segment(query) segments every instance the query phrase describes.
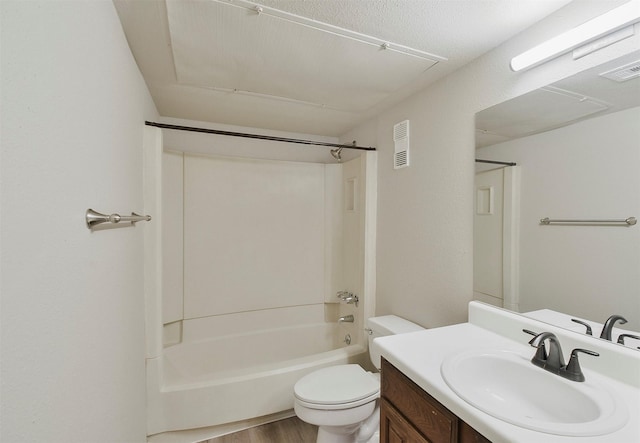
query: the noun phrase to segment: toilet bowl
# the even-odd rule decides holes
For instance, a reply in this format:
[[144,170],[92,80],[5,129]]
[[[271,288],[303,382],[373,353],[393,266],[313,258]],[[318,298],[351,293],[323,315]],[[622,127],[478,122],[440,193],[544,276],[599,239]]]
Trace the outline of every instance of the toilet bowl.
[[[294,411],[301,420],[319,427],[317,443],[378,443],[380,381],[379,374],[365,371],[361,366],[354,364],[327,367],[317,370],[301,378],[294,386]],[[371,345],[375,337],[423,330],[420,326],[394,315],[374,317],[367,320],[367,330],[369,334],[369,347],[371,361],[378,370],[381,365],[381,356],[373,351]]]

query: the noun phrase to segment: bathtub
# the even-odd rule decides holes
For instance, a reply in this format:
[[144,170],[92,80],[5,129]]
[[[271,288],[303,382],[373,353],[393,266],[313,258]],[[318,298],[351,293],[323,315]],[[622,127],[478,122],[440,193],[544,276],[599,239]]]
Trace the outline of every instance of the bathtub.
[[293,386],[302,376],[319,368],[338,364],[355,363],[363,364],[367,357],[365,346],[356,344],[346,345],[341,341],[343,336],[336,323],[318,323],[262,330],[182,343],[164,349],[162,356],[147,360],[147,381],[148,435],[164,432],[219,425],[253,418],[288,410],[293,408]]

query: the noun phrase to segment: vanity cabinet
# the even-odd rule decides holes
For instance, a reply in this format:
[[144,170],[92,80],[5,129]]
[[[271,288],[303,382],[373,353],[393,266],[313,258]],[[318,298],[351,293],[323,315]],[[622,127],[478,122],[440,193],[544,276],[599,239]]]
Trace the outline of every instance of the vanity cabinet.
[[484,437],[450,411],[383,358],[382,368],[380,422],[380,443],[491,443]]

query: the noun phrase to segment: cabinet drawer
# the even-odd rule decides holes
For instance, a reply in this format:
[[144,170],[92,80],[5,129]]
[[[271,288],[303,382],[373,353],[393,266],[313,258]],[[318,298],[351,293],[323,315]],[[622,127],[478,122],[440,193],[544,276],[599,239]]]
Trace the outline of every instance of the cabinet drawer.
[[407,377],[383,358],[382,363],[382,372],[381,395],[394,406],[396,410],[410,422],[425,437],[431,441],[441,443],[449,442],[454,443],[458,441],[458,425],[459,419]]

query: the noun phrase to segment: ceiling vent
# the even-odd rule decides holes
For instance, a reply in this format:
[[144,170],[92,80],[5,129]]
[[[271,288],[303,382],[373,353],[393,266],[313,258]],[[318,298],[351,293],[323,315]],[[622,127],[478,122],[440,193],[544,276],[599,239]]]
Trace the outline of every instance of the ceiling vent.
[[409,166],[409,120],[406,120],[394,125],[393,133],[394,145],[394,169],[400,169]]
[[605,72],[600,74],[600,76],[619,82],[623,82],[639,76],[640,76],[640,60],[634,62]]

